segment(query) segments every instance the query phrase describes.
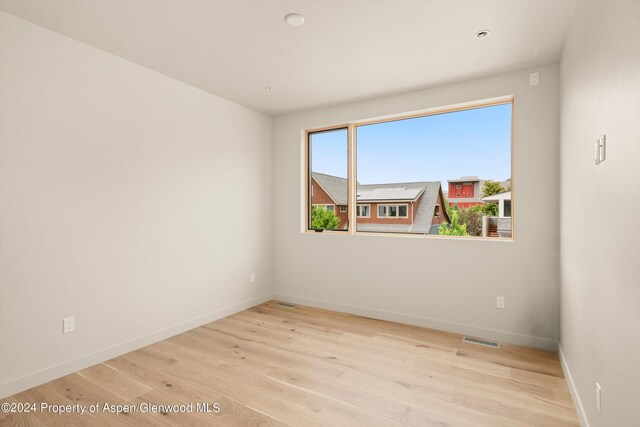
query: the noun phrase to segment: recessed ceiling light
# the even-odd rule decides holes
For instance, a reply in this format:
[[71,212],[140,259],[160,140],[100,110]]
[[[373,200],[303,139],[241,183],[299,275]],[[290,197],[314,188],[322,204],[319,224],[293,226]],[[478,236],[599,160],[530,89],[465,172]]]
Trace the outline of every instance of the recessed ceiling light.
[[276,90],[276,87],[274,86],[266,86],[265,89],[267,92],[272,92]]
[[475,38],[480,39],[482,39],[488,37],[490,33],[490,30],[480,30],[482,31],[479,31],[475,34]]
[[291,26],[296,27],[298,27],[304,24],[305,18],[301,15],[296,13],[292,13],[285,16],[285,22]]

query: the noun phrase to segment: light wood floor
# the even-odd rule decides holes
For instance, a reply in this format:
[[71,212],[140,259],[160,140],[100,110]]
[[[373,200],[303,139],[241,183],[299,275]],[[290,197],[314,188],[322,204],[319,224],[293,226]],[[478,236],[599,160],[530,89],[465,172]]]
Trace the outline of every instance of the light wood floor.
[[[58,415],[40,412],[33,414],[0,414],[0,425],[37,426],[53,425],[214,426],[218,425],[313,426],[506,426],[578,426],[577,417],[556,353],[505,345],[499,350],[463,343],[460,335],[305,307],[285,308],[269,302],[13,396],[1,402],[47,402],[51,404],[148,404],[169,405],[194,403],[193,413],[118,414],[107,413]],[[219,413],[195,413],[195,402],[219,403]]]

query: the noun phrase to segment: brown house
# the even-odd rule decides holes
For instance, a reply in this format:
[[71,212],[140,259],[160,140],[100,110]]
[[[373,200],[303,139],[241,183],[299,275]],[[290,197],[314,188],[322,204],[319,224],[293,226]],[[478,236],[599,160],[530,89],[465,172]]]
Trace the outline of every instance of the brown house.
[[[357,205],[356,210],[358,231],[415,233],[420,234],[438,234],[439,225],[451,222],[445,210],[443,193],[440,182],[413,182],[409,183],[394,183],[357,185]],[[346,229],[348,225],[347,198],[348,185],[345,178],[318,173],[312,173],[312,206],[323,206],[327,209],[335,212],[340,219],[339,229]]]

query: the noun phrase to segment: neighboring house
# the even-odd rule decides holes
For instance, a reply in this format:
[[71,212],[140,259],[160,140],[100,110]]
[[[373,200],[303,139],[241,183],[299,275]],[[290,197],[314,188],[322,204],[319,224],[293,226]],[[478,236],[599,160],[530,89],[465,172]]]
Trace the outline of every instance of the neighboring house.
[[[356,210],[358,231],[398,232],[426,234],[437,234],[440,224],[450,222],[444,204],[444,198],[440,182],[415,182],[411,183],[396,183],[357,185],[357,205]],[[312,206],[322,205],[335,212],[341,220],[340,229],[346,229],[348,224],[347,203],[347,179],[318,173],[312,173]]]
[[340,219],[339,229],[346,229],[348,222],[347,199],[348,201],[348,188],[347,179],[335,176],[318,173],[313,172],[312,175],[311,192],[312,198],[312,206],[323,206],[328,210],[334,211]]
[[499,212],[498,217],[483,217],[483,237],[489,237],[512,238],[511,204],[511,191],[508,191],[481,198],[484,202],[497,203],[499,208]]
[[450,206],[457,206],[461,208],[466,208],[472,206],[479,205],[484,203],[480,198],[482,193],[482,189],[484,181],[475,176],[467,176],[456,179],[448,180],[448,195],[447,195]]
[[504,192],[481,198],[482,201],[487,202],[493,202],[498,204],[499,208],[499,217],[511,217],[511,191]]
[[[485,180],[480,179],[476,176],[467,176],[456,179],[448,180],[448,189],[447,196],[450,206],[457,206],[461,208],[465,208],[482,204],[489,201],[482,197]],[[500,183],[504,188],[509,189],[511,188],[511,181],[509,179]]]

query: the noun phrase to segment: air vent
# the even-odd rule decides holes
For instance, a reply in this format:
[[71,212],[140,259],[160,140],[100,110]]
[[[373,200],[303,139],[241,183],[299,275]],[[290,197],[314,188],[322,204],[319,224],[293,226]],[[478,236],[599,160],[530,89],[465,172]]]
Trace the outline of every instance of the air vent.
[[277,305],[282,307],[289,308],[294,308],[297,306],[294,304],[283,302],[278,302]]
[[477,338],[469,337],[466,336],[463,338],[463,342],[478,345],[494,348],[498,349],[501,347],[500,343],[486,340]]

